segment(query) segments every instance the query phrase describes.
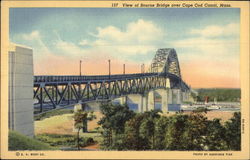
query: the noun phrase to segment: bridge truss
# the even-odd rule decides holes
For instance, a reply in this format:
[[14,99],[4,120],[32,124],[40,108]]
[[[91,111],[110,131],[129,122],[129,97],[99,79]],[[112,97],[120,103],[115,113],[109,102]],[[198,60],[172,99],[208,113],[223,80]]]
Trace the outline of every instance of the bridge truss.
[[56,108],[57,106],[61,106],[92,101],[112,100],[112,99],[130,94],[144,94],[151,90],[156,89],[163,88],[167,88],[167,78],[170,82],[170,88],[177,88],[183,91],[189,90],[189,86],[181,79],[180,69],[177,57],[175,50],[171,49],[159,49],[156,54],[155,58],[154,58],[150,69],[150,73],[132,74],[113,75],[93,76],[34,76],[34,105],[40,107],[40,112],[43,112],[43,106],[52,106],[52,108]]

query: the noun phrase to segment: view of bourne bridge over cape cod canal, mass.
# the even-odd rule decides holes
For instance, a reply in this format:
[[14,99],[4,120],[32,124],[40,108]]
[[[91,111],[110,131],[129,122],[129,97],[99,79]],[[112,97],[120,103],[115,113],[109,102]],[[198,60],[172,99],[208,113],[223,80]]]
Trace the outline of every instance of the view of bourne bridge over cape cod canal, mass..
[[[99,8],[10,8],[9,83],[9,127],[10,133],[9,150],[23,149],[80,150],[240,150],[240,111],[241,106],[239,68],[239,9],[185,9],[121,8],[117,9]],[[39,143],[40,147],[27,146],[23,148],[13,142],[20,136],[24,136],[35,143]]]

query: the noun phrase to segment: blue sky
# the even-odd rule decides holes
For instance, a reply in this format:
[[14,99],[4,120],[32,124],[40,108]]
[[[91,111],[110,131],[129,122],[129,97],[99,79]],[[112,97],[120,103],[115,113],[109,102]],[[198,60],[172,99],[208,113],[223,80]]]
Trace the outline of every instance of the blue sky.
[[[202,67],[197,73],[205,72],[213,75],[215,70],[220,77],[226,76],[239,82],[239,36],[240,10],[236,8],[222,8],[218,9],[208,8],[182,9],[168,8],[66,8],[10,8],[10,41],[16,43],[31,46],[34,50],[34,55],[35,73],[40,74],[55,74],[41,69],[42,61],[47,61],[56,57],[66,61],[76,61],[82,58],[87,58],[90,62],[97,59],[109,58],[122,63],[130,63],[133,65],[144,63],[149,64],[158,48],[175,48],[177,52],[184,76],[189,79],[188,66],[195,68],[190,65],[200,62],[212,61],[215,62]],[[58,66],[54,65],[55,71]],[[228,75],[229,71],[233,73]],[[95,74],[99,74],[96,70]]]

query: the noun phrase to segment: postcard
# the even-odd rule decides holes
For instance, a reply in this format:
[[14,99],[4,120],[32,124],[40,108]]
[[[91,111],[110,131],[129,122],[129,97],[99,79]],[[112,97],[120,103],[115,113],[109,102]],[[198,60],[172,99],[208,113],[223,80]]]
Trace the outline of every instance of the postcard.
[[1,158],[6,159],[249,159],[249,14],[249,1],[108,1],[102,0],[86,1],[11,1],[1,1]]

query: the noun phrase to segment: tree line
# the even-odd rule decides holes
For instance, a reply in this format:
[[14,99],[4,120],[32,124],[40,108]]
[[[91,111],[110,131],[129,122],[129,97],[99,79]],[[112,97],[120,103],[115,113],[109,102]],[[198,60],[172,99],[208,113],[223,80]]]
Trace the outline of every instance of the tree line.
[[223,88],[225,89],[219,88],[216,88],[212,89],[197,89],[198,95],[193,94],[192,96],[193,96],[196,101],[204,101],[205,99],[205,97],[209,97],[209,101],[213,101],[215,98],[218,101],[235,102],[239,102],[241,97],[241,90],[239,89],[231,89]]
[[103,115],[102,119],[98,122],[102,129],[102,133],[103,141],[101,145],[102,149],[107,150],[179,150],[183,151],[190,150],[208,150],[212,151],[227,150],[240,150],[241,146],[241,127],[240,129],[241,116],[240,112],[235,112],[232,118],[223,124],[221,123],[220,119],[208,120],[204,112],[193,112],[190,114],[179,113],[171,116],[165,116],[158,110],[153,110],[142,113],[136,113],[130,110],[127,106],[108,104],[101,105],[101,111]]

